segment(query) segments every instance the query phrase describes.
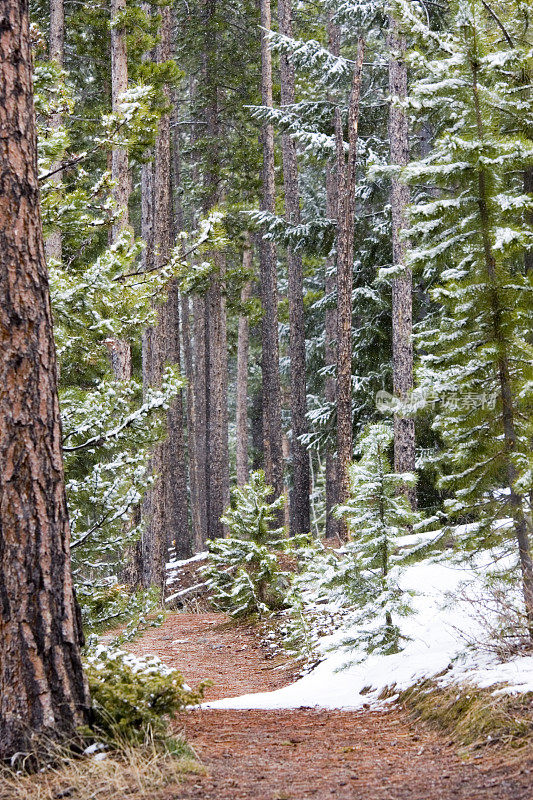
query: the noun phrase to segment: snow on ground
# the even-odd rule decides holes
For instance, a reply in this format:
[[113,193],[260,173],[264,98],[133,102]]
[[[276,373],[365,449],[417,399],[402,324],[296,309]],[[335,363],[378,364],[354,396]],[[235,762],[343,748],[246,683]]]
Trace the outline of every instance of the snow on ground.
[[181,560],[172,560],[166,563],[166,567],[167,575],[166,584],[171,585],[179,577],[179,573],[181,568],[192,563],[205,560],[208,555],[208,551],[203,551],[187,559]]
[[356,664],[355,654],[340,648],[330,650],[350,634],[345,630],[324,638],[322,648],[324,659],[309,673],[291,685],[273,692],[251,694],[204,704],[204,708],[233,709],[284,709],[316,706],[329,709],[358,709],[367,704],[378,706],[382,704],[377,698],[384,688],[393,686],[398,690],[405,689],[422,679],[447,671],[438,681],[443,684],[466,681],[485,688],[504,682],[507,687],[494,691],[513,692],[533,691],[533,656],[515,658],[502,665],[491,652],[475,652],[467,648],[467,641],[481,641],[484,633],[466,601],[451,601],[448,593],[456,592],[460,584],[480,585],[479,574],[471,568],[451,563],[425,563],[411,566],[403,575],[402,586],[418,593],[412,603],[415,613],[402,621],[402,632],[410,638],[402,652],[391,655],[372,654]]

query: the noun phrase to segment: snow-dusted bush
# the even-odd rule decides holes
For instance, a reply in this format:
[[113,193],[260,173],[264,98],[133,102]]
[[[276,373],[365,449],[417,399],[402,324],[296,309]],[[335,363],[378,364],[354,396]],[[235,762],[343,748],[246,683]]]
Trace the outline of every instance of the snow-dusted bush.
[[174,715],[188,706],[197,704],[201,699],[203,691],[202,684],[195,692],[185,684],[181,674],[167,667],[155,656],[140,658],[121,650],[99,646],[86,660],[85,670],[89,683],[94,715],[92,726],[95,733],[112,745],[118,743],[121,747],[125,743],[140,744],[152,740],[164,742],[168,734],[168,725]]
[[284,503],[283,497],[270,501],[273,489],[266,484],[264,472],[252,472],[249,483],[233,491],[231,506],[222,518],[222,522],[229,528],[230,538],[211,540],[207,542],[209,553],[205,574],[211,587],[214,606],[235,616],[264,615],[282,607],[286,601],[285,597],[289,582],[287,573],[280,568],[277,551],[285,548],[287,542],[283,528],[273,528]]
[[420,516],[411,509],[405,488],[415,484],[415,476],[408,473],[395,473],[391,468],[388,455],[393,441],[393,432],[390,425],[383,423],[368,425],[359,439],[357,452],[361,458],[349,467],[350,498],[335,510],[336,515],[346,520],[352,539],[343,549],[339,569],[342,580],[354,594],[362,631],[353,643],[365,643],[368,651],[396,652],[400,648],[402,636],[397,620],[409,612],[408,598],[399,585],[398,578],[408,550],[399,546],[399,539],[411,532],[414,526],[420,523]]

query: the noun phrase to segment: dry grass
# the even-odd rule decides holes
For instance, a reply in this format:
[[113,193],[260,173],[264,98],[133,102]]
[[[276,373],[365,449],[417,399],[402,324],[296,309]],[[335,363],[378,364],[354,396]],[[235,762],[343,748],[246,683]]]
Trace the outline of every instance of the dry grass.
[[496,687],[482,689],[474,686],[453,684],[445,687],[439,687],[434,681],[426,680],[401,693],[398,701],[412,711],[418,719],[437,726],[451,734],[456,742],[475,749],[489,745],[510,748],[532,747],[533,742],[533,693],[517,695],[501,694],[494,694]]
[[0,773],[0,800],[60,800],[64,798],[75,800],[155,800],[170,786],[175,786],[188,774],[205,774],[205,770],[188,746],[183,743],[183,753],[178,755],[164,752],[152,745],[140,747],[125,747],[119,752],[106,754],[106,758],[61,756],[61,762],[56,766],[46,768],[33,775],[14,773],[6,770]]

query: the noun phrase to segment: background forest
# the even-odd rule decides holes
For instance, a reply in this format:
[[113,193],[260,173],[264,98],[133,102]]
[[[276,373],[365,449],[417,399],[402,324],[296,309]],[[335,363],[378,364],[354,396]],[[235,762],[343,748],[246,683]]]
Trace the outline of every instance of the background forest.
[[533,223],[532,60],[531,7],[520,0],[449,2],[277,2],[174,2],[33,0],[32,9],[42,205],[60,371],[60,392],[75,579],[86,623],[93,628],[149,608],[163,585],[168,552],[184,560],[231,529],[230,488],[252,486],[232,501],[242,522],[245,502],[276,501],[271,524],[296,537],[350,541],[358,569],[380,579],[370,592],[393,635],[392,612],[404,602],[383,584],[391,558],[418,557],[391,543],[395,536],[413,535],[418,556],[442,552],[461,557],[496,548],[502,565],[497,577],[522,588],[522,626],[533,627],[531,343]]

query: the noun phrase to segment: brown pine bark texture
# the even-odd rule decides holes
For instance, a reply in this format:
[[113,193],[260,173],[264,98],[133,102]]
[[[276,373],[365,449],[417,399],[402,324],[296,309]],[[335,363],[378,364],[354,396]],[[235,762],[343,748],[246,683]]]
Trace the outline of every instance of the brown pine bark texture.
[[[237,357],[236,406],[236,472],[237,484],[241,486],[247,483],[249,478],[248,443],[248,366],[249,344],[249,323],[246,315],[242,313],[239,317],[238,330]],[[246,236],[243,252],[243,271],[247,274],[251,273],[253,254],[251,238],[249,232]],[[241,303],[244,307],[251,297],[252,289],[252,282],[248,279],[241,290]]]
[[[119,23],[121,14],[126,10],[126,0],[111,0],[111,74],[112,96],[112,108],[115,113],[118,109],[121,97],[128,89],[128,74],[125,30]],[[127,150],[116,146],[112,152],[112,178],[115,184],[113,191],[115,201],[121,216],[113,228],[112,237],[114,240],[123,228],[128,227],[128,202],[130,193],[128,155]]]
[[[412,273],[404,266],[408,242],[401,236],[407,225],[406,213],[410,198],[409,187],[395,176],[392,180],[391,189],[392,233],[393,264],[402,269],[401,275],[393,279],[392,288],[393,377],[393,393],[402,400],[407,399],[413,386],[412,303]],[[406,166],[409,160],[408,120],[405,111],[394,101],[406,99],[407,91],[407,69],[403,59],[405,51],[405,40],[399,35],[397,21],[391,16],[389,20],[388,46],[391,54],[389,65],[389,91],[392,99],[389,114],[389,132],[391,163],[400,167]],[[394,415],[394,466],[396,472],[415,472],[415,419]],[[410,489],[408,493],[411,504],[416,507],[416,490]]]
[[61,432],[56,379],[56,361],[38,194],[35,116],[33,107],[28,5],[27,0],[10,0],[0,5],[0,230],[0,676],[0,760],[31,747],[31,740],[39,737],[74,736],[76,727],[87,721],[90,701],[80,659],[81,630],[74,597],[70,565],[69,530],[62,459]]
[[[174,541],[177,554],[186,558],[190,553],[190,542],[186,498],[186,472],[184,447],[182,398],[180,393],[172,402],[167,414],[166,435],[163,441],[156,446],[151,461],[151,468],[157,479],[144,505],[146,522],[143,537],[143,582],[145,586],[163,586],[169,544]],[[160,120],[155,149],[153,176],[153,244],[154,266],[163,267],[170,259],[172,243],[171,150],[170,117],[166,113]],[[179,295],[176,281],[172,280],[167,288],[167,296],[164,302],[156,306],[157,324],[147,332],[145,350],[146,361],[144,368],[146,382],[151,386],[159,386],[166,365],[180,366]],[[156,49],[156,60],[160,63],[168,61],[171,54],[171,9],[164,6],[161,10],[160,40]],[[164,89],[169,99],[169,89]]]
[[[339,195],[338,200],[337,275],[337,412],[338,495],[340,503],[348,498],[349,490],[348,467],[352,459],[353,450],[351,372],[352,368],[352,300],[353,276],[355,199],[359,110],[364,42],[359,38],[349,103],[348,122],[348,154],[345,158],[340,112],[337,108],[335,124],[337,145]],[[347,537],[346,525],[339,526],[342,537]]]
[[[272,242],[262,239],[260,250],[261,298],[263,307],[262,328],[262,378],[264,457],[264,464],[267,483],[273,487],[275,497],[280,496],[284,491],[281,410],[281,393],[279,369],[277,270],[276,248]],[[273,125],[265,123],[262,130],[263,158],[263,184],[261,210],[274,213],[275,209],[274,138]],[[267,107],[272,107],[272,60],[266,32],[271,29],[271,15],[270,0],[261,0],[261,25],[263,29],[261,40],[261,53],[262,63],[261,84],[262,104]]]
[[[65,25],[63,0],[50,0],[49,54],[51,59],[56,61],[59,66],[63,67],[64,55]],[[62,257],[62,236],[60,230],[54,229],[49,235],[45,243],[45,250],[46,258],[61,261]],[[59,168],[60,164],[56,163],[50,167],[54,173],[50,179],[54,184],[59,185],[62,181],[62,172]],[[56,129],[62,126],[62,114],[54,113],[51,119],[51,127]]]
[[[300,439],[308,430],[306,415],[306,365],[303,266],[301,254],[288,247],[287,253],[288,269],[289,332],[291,431],[290,449],[292,472],[292,485],[290,495],[290,531],[292,536],[307,534],[310,530],[310,471],[309,452]],[[296,144],[289,134],[282,134],[282,153],[285,200],[285,217],[293,226],[301,222]],[[286,54],[281,54],[280,59],[281,99],[282,107],[295,103],[295,78],[294,67]],[[285,36],[293,37],[291,0],[278,0],[279,31]]]
[[[338,503],[337,466],[336,448],[334,443],[329,443],[326,452],[325,477],[326,511],[326,537],[331,538],[337,536],[339,531],[339,523],[332,513],[334,506]],[[337,310],[336,306],[331,306],[326,309],[325,318],[325,363],[328,368],[336,372]],[[338,214],[338,189],[335,163],[328,163],[326,167],[326,215],[328,219],[336,219]],[[335,258],[331,255],[325,262],[325,291],[328,296],[336,292]],[[338,56],[340,52],[340,28],[331,19],[331,13],[328,23],[328,43],[331,53]],[[325,383],[325,398],[327,403],[334,404],[336,399],[336,376],[328,373]]]

